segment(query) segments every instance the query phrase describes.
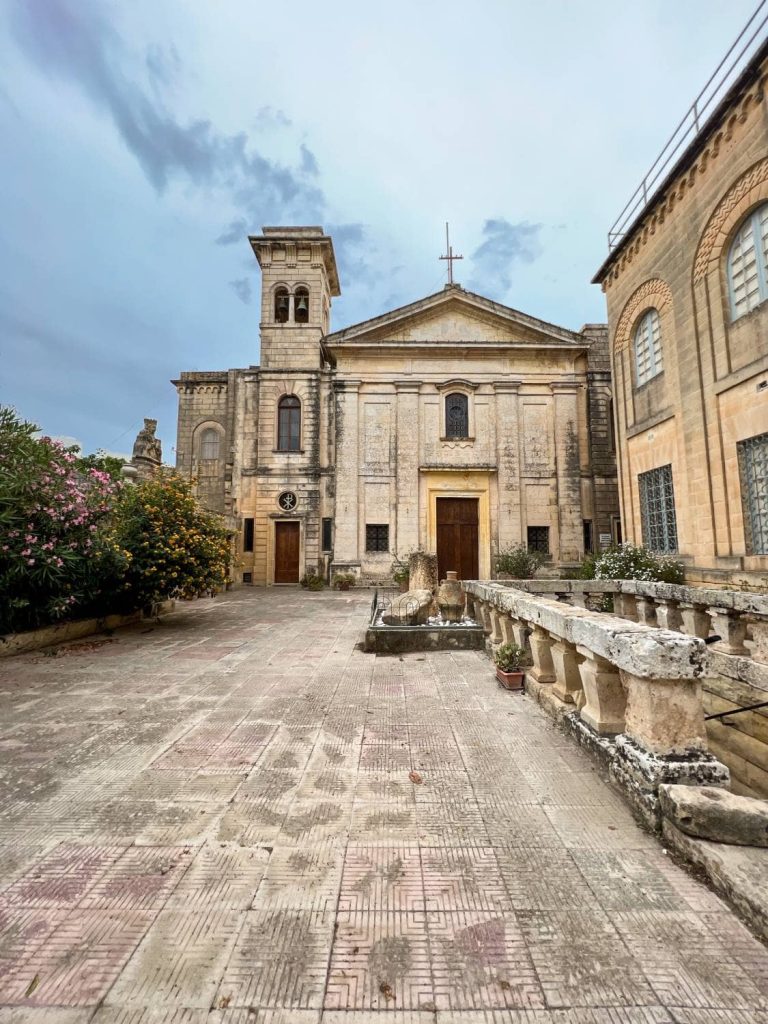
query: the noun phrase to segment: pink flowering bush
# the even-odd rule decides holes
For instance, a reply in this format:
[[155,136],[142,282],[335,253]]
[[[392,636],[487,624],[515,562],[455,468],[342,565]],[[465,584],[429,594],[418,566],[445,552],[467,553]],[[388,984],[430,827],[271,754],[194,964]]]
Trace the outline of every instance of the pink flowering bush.
[[16,631],[88,614],[93,608],[103,615],[127,567],[130,555],[118,545],[110,524],[110,514],[121,484],[109,470],[98,468],[98,460],[79,460],[76,452],[47,437],[36,437],[37,427],[21,420],[12,409],[0,407],[0,633]]

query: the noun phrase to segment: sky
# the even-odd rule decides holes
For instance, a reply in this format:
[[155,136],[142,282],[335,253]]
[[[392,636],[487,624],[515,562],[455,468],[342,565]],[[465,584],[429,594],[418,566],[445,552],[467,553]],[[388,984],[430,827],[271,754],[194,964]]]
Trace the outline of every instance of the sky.
[[0,0],[0,268],[0,399],[50,435],[76,439],[85,451],[129,452],[144,416],[157,418],[166,462],[174,462],[176,393],[169,381],[183,371],[251,366],[259,362],[259,270],[246,238],[266,225],[320,224],[333,236],[343,292],[331,310],[335,330],[438,291],[445,283],[444,224],[450,220],[457,282],[497,301],[571,329],[606,319],[602,292],[589,281],[607,254],[606,233],[666,140],[754,9],[757,0],[432,0],[262,2],[248,0]]

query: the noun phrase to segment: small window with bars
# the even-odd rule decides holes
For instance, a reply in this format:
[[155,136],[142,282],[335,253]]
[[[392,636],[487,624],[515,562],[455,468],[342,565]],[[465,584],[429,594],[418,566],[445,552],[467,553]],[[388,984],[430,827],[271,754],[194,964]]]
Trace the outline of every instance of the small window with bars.
[[634,346],[637,386],[641,386],[662,372],[663,368],[662,359],[660,319],[657,309],[649,309],[641,318],[635,331]]
[[678,546],[675,503],[671,465],[666,465],[638,475],[639,486],[642,536],[644,546],[652,551],[662,553],[677,553]]
[[549,537],[549,527],[541,526],[527,526],[527,547],[529,551],[535,551],[544,554],[550,554]]
[[732,243],[728,254],[727,267],[732,320],[735,320],[749,312],[768,298],[768,203],[765,203],[749,214],[737,232]]
[[737,443],[745,533],[746,553],[758,555],[768,554],[768,432]]
[[388,524],[366,524],[366,552],[389,552],[389,528]]
[[253,552],[254,548],[254,518],[246,518],[243,522],[243,552]]
[[454,439],[469,437],[468,396],[457,391],[446,396],[445,403],[445,421],[446,437]]

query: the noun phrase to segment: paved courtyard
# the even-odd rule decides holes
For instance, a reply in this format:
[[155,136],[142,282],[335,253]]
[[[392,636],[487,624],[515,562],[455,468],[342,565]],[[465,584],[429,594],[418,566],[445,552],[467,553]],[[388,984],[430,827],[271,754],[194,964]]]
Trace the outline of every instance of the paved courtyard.
[[665,1024],[768,1024],[768,954],[721,901],[671,862],[655,839],[642,831],[587,758],[530,701],[497,688],[488,659],[471,652],[376,658],[358,650],[371,593],[314,593],[247,590],[181,607],[159,625],[144,624],[60,650],[0,662],[0,1024],[204,1024],[353,1024],[378,1021],[394,1024]]

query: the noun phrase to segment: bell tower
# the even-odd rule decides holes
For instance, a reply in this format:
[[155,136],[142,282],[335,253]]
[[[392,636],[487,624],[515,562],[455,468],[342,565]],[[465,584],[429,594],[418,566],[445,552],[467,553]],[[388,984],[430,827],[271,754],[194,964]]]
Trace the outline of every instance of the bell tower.
[[265,369],[317,370],[321,365],[320,339],[329,332],[331,300],[341,294],[332,240],[319,226],[299,226],[295,227],[264,227],[262,235],[248,237],[262,272],[260,336],[261,340],[260,366]]

